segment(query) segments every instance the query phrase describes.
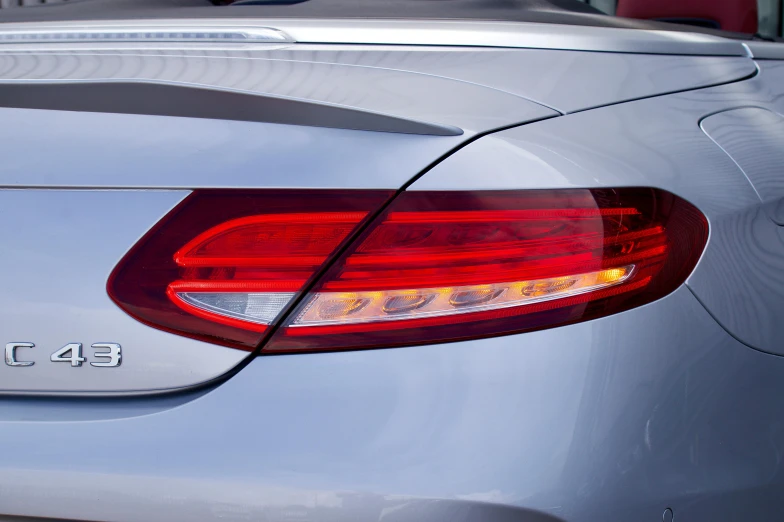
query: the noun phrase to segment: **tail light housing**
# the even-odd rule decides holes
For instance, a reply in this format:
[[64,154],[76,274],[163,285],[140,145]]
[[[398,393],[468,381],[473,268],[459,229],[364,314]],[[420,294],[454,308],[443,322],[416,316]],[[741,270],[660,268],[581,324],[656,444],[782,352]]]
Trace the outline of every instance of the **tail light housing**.
[[195,192],[129,253],[109,280],[109,294],[128,312],[151,325],[198,338],[249,349],[269,335],[262,352],[273,353],[370,348],[442,342],[514,333],[563,325],[616,313],[656,300],[680,286],[693,269],[707,242],[708,226],[705,217],[689,203],[663,190],[644,188],[454,192],[403,192],[370,221],[391,195],[387,192],[284,191],[237,195],[229,192]]

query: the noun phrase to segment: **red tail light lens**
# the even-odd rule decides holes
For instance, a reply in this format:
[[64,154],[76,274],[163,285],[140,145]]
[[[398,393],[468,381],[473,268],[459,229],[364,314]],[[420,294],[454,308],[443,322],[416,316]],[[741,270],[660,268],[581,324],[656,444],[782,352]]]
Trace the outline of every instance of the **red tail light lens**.
[[708,229],[704,216],[692,205],[664,191],[637,188],[612,190],[567,190],[504,192],[410,192],[402,194],[324,275],[265,347],[264,352],[302,351],[380,347],[439,342],[506,334],[563,325],[623,311],[666,295],[682,283],[694,267],[704,247]]
[[370,212],[376,211],[392,194],[385,191],[364,191],[360,193],[327,191],[197,191],[187,198],[139,242],[117,267],[109,280],[108,289],[110,295],[127,313],[152,326],[200,339],[250,350],[257,346],[268,327]]
[[385,191],[196,191],[160,222],[119,264],[109,281],[108,292],[123,309],[145,323],[183,335],[245,349],[256,348],[271,325],[282,324],[263,348],[264,352],[316,351],[413,345],[508,334],[563,325],[620,312],[661,298],[683,283],[703,251],[709,233],[706,219],[694,206],[665,191],[641,188],[627,189],[401,193],[372,223],[365,223],[393,194]]

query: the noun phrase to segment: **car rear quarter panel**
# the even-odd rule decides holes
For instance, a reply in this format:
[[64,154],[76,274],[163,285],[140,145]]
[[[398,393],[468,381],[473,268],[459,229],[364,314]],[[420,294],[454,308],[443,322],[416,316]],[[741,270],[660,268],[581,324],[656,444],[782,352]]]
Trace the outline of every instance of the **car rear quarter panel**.
[[[745,156],[732,157],[703,132],[700,124],[737,112],[767,113],[778,122],[784,109],[781,100],[781,62],[763,62],[759,76],[747,81],[583,112],[486,136],[451,156],[411,186],[410,190],[449,188],[461,190],[524,187],[537,188],[648,186],[666,189],[694,203],[710,219],[710,239],[702,259],[686,284],[726,330],[749,346],[772,353],[782,353],[781,340],[784,333],[781,312],[784,308],[784,228],[770,217],[770,203],[777,203],[782,195],[761,197],[762,184],[755,188],[750,177],[742,169],[746,157],[752,158],[753,168],[776,188],[781,177],[780,154],[775,144],[781,144],[780,127],[757,125],[752,128],[765,137],[742,147]],[[476,176],[489,157],[494,158],[492,174]],[[737,126],[733,139],[742,139],[749,124]]]

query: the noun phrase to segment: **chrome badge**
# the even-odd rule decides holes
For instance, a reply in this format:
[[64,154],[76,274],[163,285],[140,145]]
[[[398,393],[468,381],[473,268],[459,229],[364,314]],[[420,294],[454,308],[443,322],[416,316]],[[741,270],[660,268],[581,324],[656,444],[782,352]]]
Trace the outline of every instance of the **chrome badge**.
[[[97,367],[119,367],[122,360],[121,345],[117,343],[95,343],[90,346],[93,351],[92,358],[97,360],[89,362],[90,366]],[[88,360],[83,354],[83,343],[69,343],[51,354],[50,362],[67,362],[73,367],[79,367]],[[5,345],[5,362],[6,366],[23,367],[33,366],[36,362],[20,359],[20,349],[30,349],[35,348],[35,344],[31,342],[10,342]]]

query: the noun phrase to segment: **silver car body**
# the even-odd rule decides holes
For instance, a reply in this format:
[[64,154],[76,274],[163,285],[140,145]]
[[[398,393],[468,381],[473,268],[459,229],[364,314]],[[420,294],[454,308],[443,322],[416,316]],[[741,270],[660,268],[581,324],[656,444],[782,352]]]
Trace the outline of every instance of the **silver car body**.
[[[248,41],[57,41],[0,43],[0,207],[3,254],[0,258],[0,319],[5,342],[31,341],[22,354],[35,365],[24,368],[0,365],[0,521],[39,517],[62,520],[127,521],[263,520],[276,521],[658,521],[667,508],[683,521],[780,520],[784,505],[784,404],[784,315],[784,157],[784,57],[776,44],[748,44],[697,34],[517,23],[309,20],[264,20],[5,25],[0,40],[18,35],[197,27],[243,35]],[[660,300],[616,315],[543,331],[456,343],[364,351],[260,357],[150,328],[125,314],[105,293],[108,275],[135,242],[195,188],[300,188],[425,190],[628,187],[663,188],[695,204],[711,223],[709,245],[687,283]],[[229,106],[251,99],[288,110],[270,118],[232,113],[186,117],[174,101],[160,104],[155,114],[140,113],[133,96],[143,88],[189,88]],[[121,342],[124,360],[117,369],[47,364],[50,352],[68,342],[91,343]],[[127,91],[113,113],[100,100]],[[23,99],[14,94],[19,87],[50,89]]]

